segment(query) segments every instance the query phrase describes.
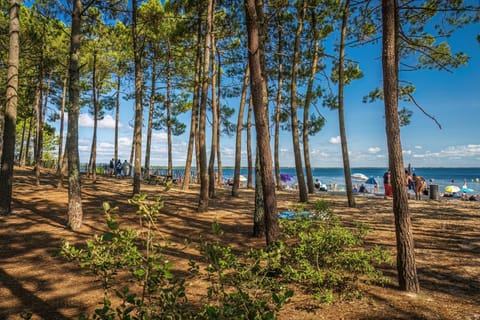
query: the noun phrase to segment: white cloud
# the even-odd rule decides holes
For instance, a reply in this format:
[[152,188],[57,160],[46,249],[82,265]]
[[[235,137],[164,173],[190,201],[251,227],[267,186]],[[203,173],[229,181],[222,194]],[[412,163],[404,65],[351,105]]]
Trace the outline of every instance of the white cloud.
[[337,144],[341,143],[341,139],[340,136],[335,136],[337,137],[332,137],[329,139],[329,143],[333,144]]
[[423,149],[423,147],[418,145],[416,146],[414,146],[414,148],[419,150],[422,149]]
[[412,155],[412,150],[403,150],[403,152],[402,150],[403,154],[408,155]]
[[[98,128],[104,128],[111,129],[115,128],[115,121],[111,115],[106,115],[103,119],[98,121]],[[88,114],[84,113],[79,115],[79,127],[92,127],[94,126],[94,122],[93,118]],[[122,127],[121,123],[119,123],[119,127]]]
[[480,145],[475,145],[472,144],[468,145],[450,146],[440,152],[439,155],[441,157],[466,157],[479,156],[480,154]]
[[378,147],[370,147],[369,149],[368,147],[368,152],[371,153],[377,153],[381,151],[382,150]]
[[152,140],[156,140],[155,141],[159,140],[161,142],[167,142],[167,139],[168,137],[166,132],[153,132],[152,135]]

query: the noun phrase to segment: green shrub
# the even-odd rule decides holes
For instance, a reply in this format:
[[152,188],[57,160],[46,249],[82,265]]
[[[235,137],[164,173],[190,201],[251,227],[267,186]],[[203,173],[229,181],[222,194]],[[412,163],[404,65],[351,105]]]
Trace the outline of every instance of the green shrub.
[[[104,292],[102,303],[103,307],[96,310],[92,319],[179,319],[192,318],[186,308],[185,282],[173,276],[171,272],[172,264],[165,259],[162,254],[162,248],[156,240],[155,225],[159,211],[163,204],[158,198],[152,204],[148,202],[146,196],[136,196],[129,202],[137,205],[140,223],[141,227],[137,230],[130,228],[121,228],[116,215],[117,208],[111,208],[107,202],[103,205],[108,231],[101,235],[95,235],[92,240],[88,241],[85,248],[80,249],[64,241],[61,254],[70,260],[78,262],[80,267],[87,269],[95,275],[101,281]],[[89,319],[85,315],[81,319]],[[117,298],[112,299],[113,295]]]
[[[263,251],[255,250],[251,251],[258,253],[257,256],[250,254],[239,256],[235,255],[231,246],[222,246],[218,240],[214,242],[204,241],[201,246],[201,253],[207,260],[207,278],[210,284],[207,294],[209,300],[204,306],[203,312],[199,315],[199,319],[275,319],[278,311],[293,295],[293,291],[280,284],[272,278],[262,274],[258,264],[263,257],[259,255]],[[222,235],[219,226],[215,221],[213,228],[217,235]]]
[[369,231],[365,225],[359,224],[351,230],[342,226],[338,217],[333,215],[327,203],[321,200],[313,203],[312,214],[309,218],[281,221],[282,235],[269,251],[263,253],[263,262],[258,264],[263,270],[264,274],[275,275],[286,283],[300,284],[307,292],[311,292],[320,302],[331,303],[336,298],[347,299],[360,296],[359,281],[386,281],[382,274],[374,265],[384,263],[390,263],[390,253],[378,247],[367,250],[363,248],[365,238]]

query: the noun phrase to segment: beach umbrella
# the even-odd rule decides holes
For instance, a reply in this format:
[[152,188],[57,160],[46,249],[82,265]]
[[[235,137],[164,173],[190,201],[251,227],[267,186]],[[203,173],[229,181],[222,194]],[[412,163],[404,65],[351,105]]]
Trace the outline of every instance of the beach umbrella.
[[292,182],[294,179],[292,175],[285,173],[281,173],[280,176],[281,181],[285,183]]
[[447,192],[454,193],[461,191],[459,190],[461,189],[457,186],[451,185],[450,186],[446,186],[444,190]]
[[377,180],[373,177],[368,178],[365,182],[365,184],[369,184],[373,185],[378,184]]
[[245,176],[241,175],[239,177],[239,181],[243,182],[247,181],[247,178]]
[[351,176],[353,180],[362,181],[367,181],[368,179],[368,177],[361,173],[355,173],[351,175]]

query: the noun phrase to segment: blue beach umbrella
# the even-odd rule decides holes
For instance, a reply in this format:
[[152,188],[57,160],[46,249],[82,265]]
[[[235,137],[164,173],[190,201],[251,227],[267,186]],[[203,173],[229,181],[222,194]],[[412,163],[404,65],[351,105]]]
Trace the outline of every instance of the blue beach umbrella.
[[474,192],[474,189],[466,187],[463,187],[459,190],[463,193],[467,193]]
[[367,178],[369,179],[365,181],[365,184],[369,184],[373,185],[378,184],[377,180],[373,177],[369,177],[371,178]]

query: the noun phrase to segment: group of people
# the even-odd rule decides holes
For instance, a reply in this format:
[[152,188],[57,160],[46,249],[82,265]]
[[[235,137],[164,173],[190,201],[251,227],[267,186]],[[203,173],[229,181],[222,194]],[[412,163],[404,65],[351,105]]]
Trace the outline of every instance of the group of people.
[[[405,184],[406,190],[413,190],[415,194],[415,200],[421,200],[423,194],[427,192],[427,184],[425,178],[418,176],[414,173],[411,175],[409,170],[407,168],[405,171]],[[385,194],[385,198],[393,196],[393,191],[391,183],[391,171],[389,170],[384,173],[383,179]]]
[[[353,190],[354,192],[363,193],[370,193],[370,192],[366,186],[366,185],[362,183],[360,186],[356,185],[353,185]],[[374,184],[373,191],[374,194],[378,193],[378,184]]]
[[128,161],[126,160],[122,163],[123,162],[119,159],[115,162],[116,161],[112,158],[110,161],[108,171],[108,175],[110,176],[114,176],[114,175],[118,178],[125,177],[129,175],[130,165]]

